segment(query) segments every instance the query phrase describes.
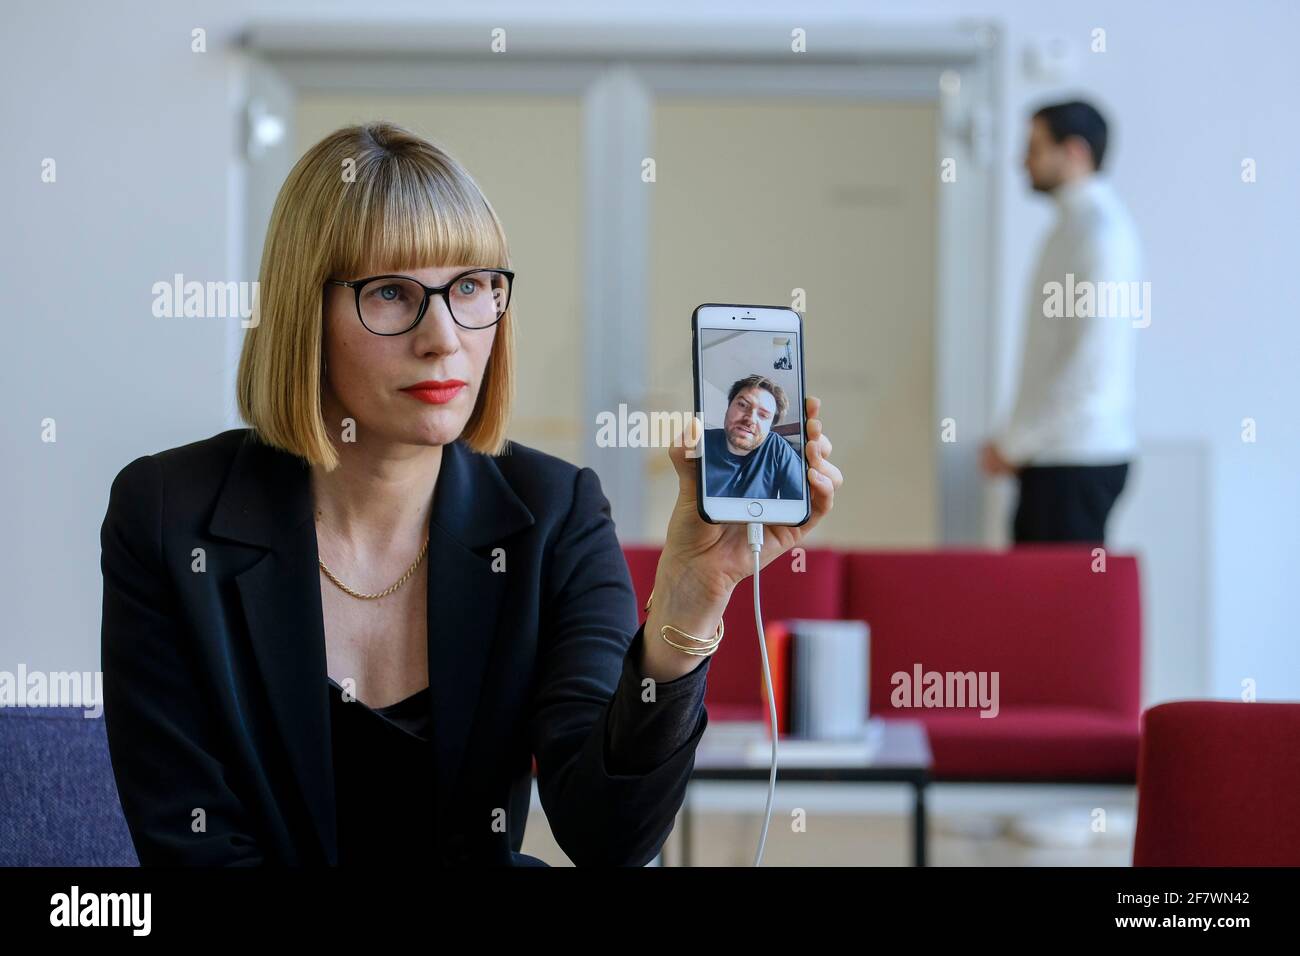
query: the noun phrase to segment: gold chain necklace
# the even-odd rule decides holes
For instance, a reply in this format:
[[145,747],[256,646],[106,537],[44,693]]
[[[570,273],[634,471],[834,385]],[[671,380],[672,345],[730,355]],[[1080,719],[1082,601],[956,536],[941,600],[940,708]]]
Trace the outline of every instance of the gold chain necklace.
[[384,597],[399,589],[414,573],[426,555],[429,539],[427,535],[425,541],[415,561],[395,583],[381,592],[370,594],[358,592],[344,583],[318,558],[318,563],[321,569],[334,584],[346,593],[357,599],[372,600]]

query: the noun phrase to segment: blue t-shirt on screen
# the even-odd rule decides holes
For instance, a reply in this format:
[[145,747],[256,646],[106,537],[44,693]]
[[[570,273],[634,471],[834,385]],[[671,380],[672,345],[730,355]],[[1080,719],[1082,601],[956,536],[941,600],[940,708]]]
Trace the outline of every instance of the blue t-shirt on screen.
[[780,435],[770,432],[759,446],[747,455],[736,455],[728,449],[725,428],[712,428],[704,431],[704,457],[706,472],[706,495],[713,496],[770,499],[803,499],[803,464],[801,455]]

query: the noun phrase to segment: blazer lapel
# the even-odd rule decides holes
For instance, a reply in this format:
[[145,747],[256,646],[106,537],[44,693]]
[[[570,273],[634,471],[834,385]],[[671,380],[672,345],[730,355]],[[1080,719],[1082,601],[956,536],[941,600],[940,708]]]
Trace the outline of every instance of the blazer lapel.
[[493,548],[513,534],[534,524],[534,516],[511,488],[491,457],[475,453],[458,441],[445,446],[430,521],[427,618],[428,654],[436,770],[437,821],[444,821],[463,760],[493,647],[498,637],[499,614],[506,595],[506,569],[523,556],[502,551],[500,562],[495,562]]
[[[337,862],[337,843],[326,657],[317,545],[310,490],[310,472],[304,460],[254,440],[251,433],[239,449],[209,525],[212,534],[264,548],[268,553],[236,578],[250,637],[276,722],[327,862]],[[458,441],[445,445],[433,499],[426,564],[428,653],[436,790],[433,811],[443,821],[459,773],[498,626],[499,609],[505,595],[505,574],[493,571],[492,546],[535,522],[490,457],[476,453]]]
[[308,468],[302,459],[261,443],[248,433],[238,449],[209,526],[211,534],[264,549],[263,557],[235,578],[248,632],[274,720],[326,862],[337,861],[336,824],[322,605]]

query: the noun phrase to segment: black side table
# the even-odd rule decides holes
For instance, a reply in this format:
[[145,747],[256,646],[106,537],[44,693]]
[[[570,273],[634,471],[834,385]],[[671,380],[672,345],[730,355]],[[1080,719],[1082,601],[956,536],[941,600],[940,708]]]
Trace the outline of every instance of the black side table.
[[[816,765],[799,764],[787,765],[780,759],[783,740],[778,742],[777,793],[782,782],[873,783],[904,783],[912,786],[914,795],[913,824],[913,866],[925,866],[927,839],[925,792],[931,778],[932,757],[924,724],[917,720],[881,719],[883,730],[879,746],[869,758],[821,762]],[[770,775],[770,763],[754,764],[747,757],[752,741],[761,740],[770,754],[767,722],[719,721],[708,725],[697,749],[691,780],[768,782]],[[681,831],[682,865],[691,866],[692,844],[692,817],[689,788],[682,812]]]

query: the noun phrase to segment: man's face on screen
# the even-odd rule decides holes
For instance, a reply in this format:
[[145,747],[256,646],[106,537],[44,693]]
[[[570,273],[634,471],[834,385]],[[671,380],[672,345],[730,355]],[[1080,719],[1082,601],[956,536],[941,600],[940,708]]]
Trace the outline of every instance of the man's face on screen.
[[766,437],[772,425],[776,409],[776,398],[766,389],[755,387],[739,391],[729,405],[724,425],[730,450],[736,454],[747,454],[759,446]]

